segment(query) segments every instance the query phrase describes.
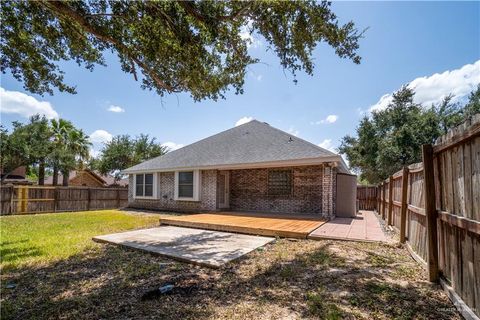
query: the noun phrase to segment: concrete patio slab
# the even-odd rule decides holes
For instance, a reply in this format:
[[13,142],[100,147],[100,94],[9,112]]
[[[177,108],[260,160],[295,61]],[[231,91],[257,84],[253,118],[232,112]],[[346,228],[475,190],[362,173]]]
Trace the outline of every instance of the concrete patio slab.
[[345,240],[368,241],[372,241],[387,242],[388,240],[381,227],[380,223],[374,213],[370,211],[360,211],[355,218],[336,218],[324,224],[309,234],[308,239],[330,239]]
[[93,237],[93,241],[115,244],[137,249],[182,261],[209,267],[217,268],[228,262],[238,258],[274,240],[274,238],[196,229],[171,226],[160,226],[162,227],[151,228]]

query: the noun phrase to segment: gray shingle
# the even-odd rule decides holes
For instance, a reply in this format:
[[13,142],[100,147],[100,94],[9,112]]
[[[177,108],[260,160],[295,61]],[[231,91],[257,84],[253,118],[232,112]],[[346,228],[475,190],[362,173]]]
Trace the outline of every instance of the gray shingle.
[[244,124],[227,130],[158,157],[149,160],[124,170],[125,173],[136,172],[143,170],[164,170],[184,168],[196,168],[210,166],[220,166],[279,161],[296,160],[339,156],[334,153],[273,127],[265,123],[254,120]]

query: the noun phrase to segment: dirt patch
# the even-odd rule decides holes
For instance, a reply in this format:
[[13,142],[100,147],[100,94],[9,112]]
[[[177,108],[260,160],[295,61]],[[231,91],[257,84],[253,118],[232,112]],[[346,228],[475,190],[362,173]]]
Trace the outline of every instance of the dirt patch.
[[[72,258],[44,267],[32,267],[15,270],[2,275],[2,290],[1,305],[2,319],[48,319],[67,318],[86,319],[99,318],[122,319],[129,318],[204,319],[381,319],[460,319],[446,296],[440,288],[427,282],[424,270],[411,259],[405,249],[386,244],[333,241],[291,241],[283,239],[255,251],[219,270],[198,267],[135,251],[106,245],[100,245]],[[171,292],[147,299],[142,299],[145,293],[166,284],[173,284],[175,288]],[[6,284],[14,284],[15,288],[7,289]]]

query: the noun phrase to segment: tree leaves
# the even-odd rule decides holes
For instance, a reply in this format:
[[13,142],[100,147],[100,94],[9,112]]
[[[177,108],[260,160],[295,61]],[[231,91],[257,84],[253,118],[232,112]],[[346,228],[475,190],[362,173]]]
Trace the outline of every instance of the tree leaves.
[[163,146],[159,143],[157,143],[155,138],[150,138],[147,134],[142,134],[136,138],[132,138],[128,135],[122,135],[116,136],[109,142],[107,142],[101,152],[101,156],[100,157],[95,165],[102,174],[113,174],[117,180],[121,179],[121,171],[127,168],[147,160],[164,154],[168,151],[167,147]]
[[142,89],[154,90],[161,96],[174,92],[188,92],[195,101],[224,98],[227,90],[234,89],[237,94],[242,94],[247,66],[259,61],[248,52],[248,40],[240,35],[242,28],[249,28],[251,33],[262,36],[278,56],[281,66],[295,75],[300,70],[312,75],[314,67],[311,54],[319,42],[325,42],[331,46],[339,57],[350,59],[356,63],[361,62],[357,52],[359,39],[362,35],[352,22],[340,25],[328,2],[304,1],[124,1],[103,0],[78,1],[29,1],[7,0],[2,2],[0,31],[2,35],[0,68],[3,73],[10,71],[17,80],[23,83],[26,90],[37,94],[52,93],[54,88],[62,92],[76,93],[74,86],[65,83],[63,73],[58,64],[61,60],[72,60],[92,71],[96,64],[104,65],[103,53],[107,50],[117,52],[122,70],[141,82]]
[[447,96],[442,103],[436,106],[427,107],[414,103],[415,91],[405,86],[393,94],[393,100],[385,110],[374,112],[371,116],[363,118],[356,130],[357,137],[345,136],[342,140],[339,152],[347,156],[351,168],[360,173],[360,179],[374,184],[380,182],[399,170],[404,166],[421,161],[421,145],[434,142],[436,138],[443,134],[450,128],[457,125],[467,117],[471,116],[475,111],[479,112],[480,86],[470,94],[469,102],[464,106],[451,103],[451,96]]
[[9,134],[5,128],[1,127],[1,147],[0,162],[4,172],[6,174],[20,166],[25,166],[42,164],[46,164],[67,173],[76,168],[85,160],[89,158],[89,148],[91,144],[83,131],[75,128],[71,122],[63,119],[52,119],[50,123],[44,116],[35,115],[30,118],[29,123],[24,124],[17,122],[13,122],[13,131]]

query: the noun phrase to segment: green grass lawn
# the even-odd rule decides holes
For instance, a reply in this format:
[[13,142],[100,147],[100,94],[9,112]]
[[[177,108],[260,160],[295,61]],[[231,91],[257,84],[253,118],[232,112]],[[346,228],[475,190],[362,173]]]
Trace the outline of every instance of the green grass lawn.
[[[142,319],[146,318],[177,319],[360,319],[435,319],[448,320],[461,318],[442,290],[427,281],[425,270],[412,259],[405,248],[388,244],[339,241],[325,241],[279,239],[220,269],[210,269],[179,262],[162,257],[113,245],[95,243],[91,240],[93,236],[158,225],[163,213],[153,214],[130,213],[114,210],[0,217],[1,233],[0,313],[2,319]],[[171,294],[147,300],[142,299],[144,294],[168,283],[176,287]]]
[[156,214],[133,214],[115,210],[102,210],[97,211],[43,214],[18,216],[6,216],[0,217],[0,249],[1,259],[0,268],[4,271],[15,269],[23,266],[44,264],[62,260],[80,253],[88,249],[94,249],[100,246],[92,241],[93,236],[138,228],[158,226],[160,215]]

